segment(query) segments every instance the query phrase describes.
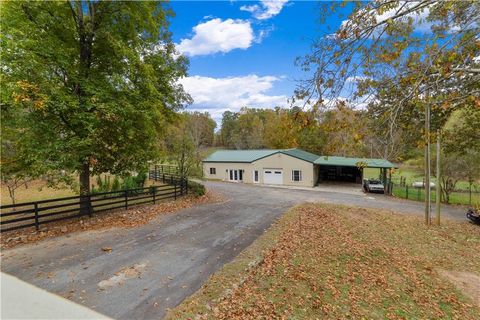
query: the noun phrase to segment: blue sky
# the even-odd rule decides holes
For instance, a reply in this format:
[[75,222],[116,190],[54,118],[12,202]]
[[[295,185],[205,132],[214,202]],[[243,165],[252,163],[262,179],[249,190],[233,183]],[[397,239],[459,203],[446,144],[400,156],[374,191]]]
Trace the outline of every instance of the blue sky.
[[295,58],[307,54],[312,40],[316,37],[331,33],[336,29],[345,18],[348,7],[342,16],[332,16],[322,26],[319,22],[319,6],[317,2],[303,1],[180,1],[173,1],[170,5],[177,16],[171,20],[171,30],[179,51],[190,58],[189,76],[181,81],[184,87],[192,96],[195,101],[187,110],[208,111],[218,121],[225,110],[237,111],[243,106],[272,108],[276,106],[288,106],[287,100],[293,93],[297,80],[305,77],[304,73],[294,65]]

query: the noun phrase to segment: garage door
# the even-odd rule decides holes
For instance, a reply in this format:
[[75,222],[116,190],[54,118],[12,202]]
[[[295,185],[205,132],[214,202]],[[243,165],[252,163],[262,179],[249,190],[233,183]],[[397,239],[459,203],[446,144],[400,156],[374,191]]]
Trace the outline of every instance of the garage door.
[[273,170],[264,170],[264,180],[263,178],[264,184],[275,184],[279,185],[283,184],[283,171],[281,170],[277,170],[271,169]]

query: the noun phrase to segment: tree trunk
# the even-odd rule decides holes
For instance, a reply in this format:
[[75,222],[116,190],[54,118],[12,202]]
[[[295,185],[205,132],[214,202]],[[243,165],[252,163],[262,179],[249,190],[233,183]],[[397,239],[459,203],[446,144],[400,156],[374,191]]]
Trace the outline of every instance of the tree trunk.
[[[13,206],[14,205],[16,204],[15,193],[15,186],[13,186],[7,185],[8,191],[9,191],[9,195],[12,201]],[[14,210],[16,209],[14,208],[13,208]]]
[[81,195],[85,195],[90,193],[90,168],[88,163],[83,163],[82,166],[80,173],[80,193]]
[[90,194],[90,168],[88,162],[86,162],[82,164],[82,168],[81,168],[79,181],[80,183],[80,196],[81,194],[80,203],[80,213],[86,215],[86,214],[90,215],[91,213],[91,206],[89,192]]

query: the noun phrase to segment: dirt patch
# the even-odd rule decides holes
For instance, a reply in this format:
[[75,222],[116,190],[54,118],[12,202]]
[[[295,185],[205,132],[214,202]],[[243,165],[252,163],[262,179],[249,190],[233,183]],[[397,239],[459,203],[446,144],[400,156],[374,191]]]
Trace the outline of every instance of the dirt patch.
[[145,270],[146,264],[136,264],[130,267],[121,269],[120,271],[116,272],[113,276],[106,280],[104,280],[98,283],[99,290],[104,290],[110,287],[113,287],[119,285],[123,285],[126,280],[140,277],[141,273]]
[[1,250],[12,248],[20,245],[37,242],[43,239],[55,237],[81,231],[98,230],[104,230],[112,228],[131,228],[146,224],[158,216],[175,212],[198,205],[206,203],[213,203],[226,201],[224,195],[210,191],[207,191],[206,195],[199,197],[187,196],[174,201],[163,202],[155,205],[144,205],[125,210],[101,213],[90,218],[86,217],[79,218],[42,225],[38,232],[30,229],[24,229],[7,232],[1,234],[0,245]]
[[476,305],[480,307],[480,276],[470,272],[449,271],[440,269],[438,273],[448,280],[459,290],[464,294],[469,297],[474,301]]

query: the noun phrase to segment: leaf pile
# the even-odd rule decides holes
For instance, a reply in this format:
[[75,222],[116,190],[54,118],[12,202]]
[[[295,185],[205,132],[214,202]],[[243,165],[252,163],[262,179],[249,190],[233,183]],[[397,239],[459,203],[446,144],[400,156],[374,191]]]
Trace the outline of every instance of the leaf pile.
[[476,319],[480,318],[480,311],[474,300],[457,291],[453,285],[441,275],[441,269],[468,271],[480,275],[480,228],[469,224],[446,221],[442,227],[425,227],[420,218],[352,207],[307,204],[296,208],[293,214],[283,218],[282,230],[271,247],[264,252],[262,262],[247,271],[241,283],[233,285],[228,294],[215,298],[208,289],[211,283],[206,284],[198,293],[210,298],[207,307],[198,307],[199,298],[190,299],[186,304],[177,308],[175,316],[183,318],[220,319],[275,319],[372,318],[376,319],[435,318]]
[[153,205],[141,205],[127,210],[113,211],[98,214],[94,214],[92,218],[87,217],[78,218],[41,225],[40,231],[29,231],[32,229],[22,229],[5,233],[1,235],[0,243],[2,251],[19,245],[36,242],[46,238],[55,237],[74,232],[93,230],[100,230],[112,228],[130,228],[139,226],[147,223],[158,216],[171,213],[205,203],[219,202],[224,201],[223,195],[214,192],[208,191],[204,196],[196,197],[191,195],[174,200]]

